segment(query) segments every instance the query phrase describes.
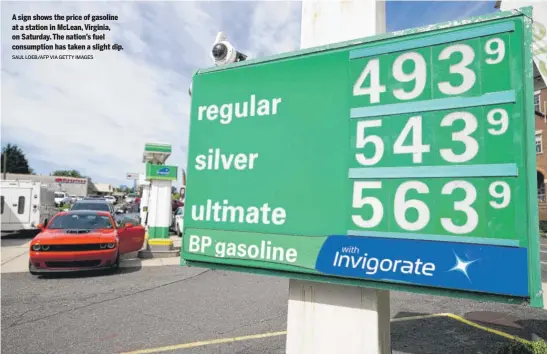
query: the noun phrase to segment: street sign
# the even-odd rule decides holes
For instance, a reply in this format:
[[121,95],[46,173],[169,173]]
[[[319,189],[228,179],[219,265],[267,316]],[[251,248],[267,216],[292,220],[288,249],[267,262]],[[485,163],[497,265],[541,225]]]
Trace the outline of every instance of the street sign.
[[193,77],[183,257],[187,264],[362,286],[509,302],[521,302],[542,308],[538,239],[538,217],[535,162],[534,116],[532,97],[531,8],[368,38],[200,71]]
[[127,179],[130,180],[135,180],[139,179],[139,174],[137,173],[127,173],[126,176]]

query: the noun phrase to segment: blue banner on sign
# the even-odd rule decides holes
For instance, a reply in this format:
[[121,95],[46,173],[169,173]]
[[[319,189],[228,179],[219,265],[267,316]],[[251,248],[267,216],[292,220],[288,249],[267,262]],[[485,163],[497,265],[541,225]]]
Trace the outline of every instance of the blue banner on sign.
[[326,274],[346,277],[393,282],[401,282],[409,284],[514,296],[529,297],[528,280],[527,250],[523,248],[433,241],[358,237],[359,236],[339,236],[335,235],[327,238],[320,251],[315,266],[316,270]]

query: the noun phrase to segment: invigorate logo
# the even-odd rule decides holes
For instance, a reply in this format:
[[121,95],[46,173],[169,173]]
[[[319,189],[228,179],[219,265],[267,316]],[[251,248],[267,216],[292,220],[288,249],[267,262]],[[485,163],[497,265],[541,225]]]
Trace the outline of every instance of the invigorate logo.
[[323,243],[316,260],[315,269],[323,274],[346,277],[387,282],[398,282],[426,286],[520,296],[528,296],[528,265],[526,248],[438,241],[399,239],[359,236],[331,235]]
[[158,175],[168,175],[170,171],[168,167],[164,167],[164,168],[159,169],[157,172]]
[[[333,266],[335,267],[359,269],[360,268],[364,270],[367,275],[375,275],[378,271],[388,273],[396,273],[422,275],[431,277],[435,271],[436,268],[434,263],[430,262],[424,262],[419,258],[412,260],[381,258],[374,257],[365,252],[361,256],[358,247],[344,247],[341,252],[337,251],[334,258]],[[346,254],[350,248],[351,254]]]

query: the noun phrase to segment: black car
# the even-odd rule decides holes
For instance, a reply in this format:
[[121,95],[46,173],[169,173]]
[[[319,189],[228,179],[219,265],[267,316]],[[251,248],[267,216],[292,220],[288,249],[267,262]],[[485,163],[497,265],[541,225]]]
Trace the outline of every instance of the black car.
[[115,212],[114,218],[118,224],[122,225],[125,223],[129,222],[137,225],[141,223],[140,210],[140,205],[136,203],[132,203],[119,207]]
[[97,199],[83,199],[85,200],[76,201],[69,210],[83,210],[104,211],[108,212],[112,215],[114,215],[114,211],[113,207],[111,203],[105,200]]

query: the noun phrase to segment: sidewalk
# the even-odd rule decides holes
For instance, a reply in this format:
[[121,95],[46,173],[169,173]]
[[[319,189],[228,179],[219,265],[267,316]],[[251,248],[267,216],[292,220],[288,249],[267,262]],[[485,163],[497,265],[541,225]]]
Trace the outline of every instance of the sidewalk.
[[28,256],[31,239],[1,239],[1,273],[7,273],[28,271]]

